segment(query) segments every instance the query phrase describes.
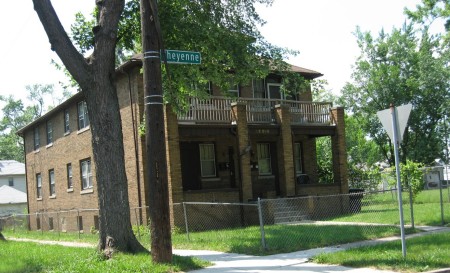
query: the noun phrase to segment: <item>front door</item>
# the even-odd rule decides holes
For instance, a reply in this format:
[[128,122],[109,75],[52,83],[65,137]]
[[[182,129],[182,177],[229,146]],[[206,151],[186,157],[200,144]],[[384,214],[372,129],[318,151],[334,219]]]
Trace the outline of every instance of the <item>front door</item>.
[[184,191],[191,190],[197,190],[201,189],[200,176],[201,172],[200,167],[200,156],[198,143],[194,142],[181,142],[180,145],[181,169],[182,175],[182,183]]

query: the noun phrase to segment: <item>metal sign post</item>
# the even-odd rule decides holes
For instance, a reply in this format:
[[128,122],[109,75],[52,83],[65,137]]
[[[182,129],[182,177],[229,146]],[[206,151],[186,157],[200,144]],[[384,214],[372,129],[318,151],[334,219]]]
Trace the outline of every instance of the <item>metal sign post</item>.
[[403,210],[402,193],[402,189],[400,172],[399,159],[400,161],[399,154],[399,147],[397,121],[397,109],[391,104],[390,111],[391,109],[392,119],[393,137],[394,146],[395,162],[397,182],[398,201],[400,218],[401,234],[402,254],[405,259],[406,255],[406,245],[405,238],[404,223]]
[[402,254],[405,259],[406,255],[406,247],[404,225],[403,209],[402,194],[402,190],[399,161],[400,163],[399,150],[399,144],[401,143],[404,130],[405,130],[407,122],[412,106],[411,104],[403,105],[398,108],[399,115],[397,115],[397,108],[391,104],[390,108],[382,111],[376,112],[384,128],[385,129],[394,145],[394,151],[396,172],[397,184],[398,199],[400,219],[401,236],[402,248]]

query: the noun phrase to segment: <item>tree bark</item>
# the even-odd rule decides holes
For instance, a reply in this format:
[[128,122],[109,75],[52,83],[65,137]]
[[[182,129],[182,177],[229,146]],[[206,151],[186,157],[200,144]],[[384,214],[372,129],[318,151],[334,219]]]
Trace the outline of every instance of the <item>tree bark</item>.
[[[96,176],[96,180],[99,204],[99,250],[103,250],[107,247],[112,247],[119,251],[136,253],[147,250],[136,240],[131,227],[127,180],[125,169],[123,139],[120,112],[115,83],[115,47],[117,39],[118,24],[124,5],[124,0],[96,1],[99,11],[98,26],[94,27],[95,41],[94,50],[91,56],[86,59],[77,51],[64,30],[49,0],[33,0],[34,7],[47,34],[52,48],[58,55],[65,66],[80,86],[85,96],[89,114]],[[106,241],[107,237],[113,238],[114,245],[107,245]]]
[[141,0],[141,13],[142,39],[144,55],[144,84],[146,123],[146,152],[147,156],[146,165],[146,169],[148,173],[149,196],[151,241],[151,254],[154,262],[159,263],[170,263],[172,260],[172,249],[168,185],[165,140],[164,107],[163,100],[160,51],[161,53],[161,34],[158,20],[157,3],[153,0]]

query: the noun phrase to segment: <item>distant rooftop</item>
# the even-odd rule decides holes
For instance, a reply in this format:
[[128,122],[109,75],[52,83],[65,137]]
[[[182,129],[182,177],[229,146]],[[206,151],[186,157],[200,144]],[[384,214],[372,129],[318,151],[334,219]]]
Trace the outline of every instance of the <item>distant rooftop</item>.
[[13,175],[25,175],[25,164],[14,160],[0,160],[0,176]]
[[0,204],[13,204],[26,203],[27,201],[27,194],[23,192],[6,185],[4,185],[0,187]]

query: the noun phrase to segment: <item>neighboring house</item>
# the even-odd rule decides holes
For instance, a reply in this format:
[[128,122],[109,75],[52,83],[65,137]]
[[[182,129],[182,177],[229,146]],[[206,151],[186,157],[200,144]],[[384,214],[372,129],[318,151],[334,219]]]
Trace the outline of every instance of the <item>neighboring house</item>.
[[[211,97],[204,100],[192,97],[189,110],[183,114],[174,114],[167,105],[165,113],[170,204],[190,201],[225,202],[252,202],[258,198],[267,198],[348,193],[347,170],[343,108],[335,107],[325,102],[312,102],[311,89],[307,89],[288,100],[280,90],[281,77],[271,73],[266,79],[255,80],[244,86],[236,86],[229,91],[233,96],[225,96],[213,85],[208,86]],[[32,213],[74,208],[82,209],[97,208],[98,204],[89,121],[84,95],[80,92],[20,130],[19,134],[24,138],[26,163],[29,208]],[[142,63],[140,58],[135,58],[122,65],[117,71],[117,89],[121,114],[130,208],[147,206],[148,187],[144,182],[145,172],[145,139],[138,134],[138,129],[143,120],[144,112],[143,78],[141,72]],[[320,184],[316,156],[316,137],[331,137],[333,161],[334,184]],[[299,73],[306,79],[313,79],[322,75],[317,72],[292,65],[292,71]],[[82,222],[86,227],[98,225],[98,217],[94,215],[88,219],[77,219],[78,228]],[[177,224],[176,214],[171,207],[172,219]],[[30,220],[31,227],[36,228],[37,224]]]
[[7,216],[15,214],[22,214],[27,212],[27,195],[23,192],[11,187],[3,184],[0,188],[0,216]]
[[14,160],[0,160],[0,186],[6,185],[26,193],[26,183],[25,168],[25,164],[18,162]]

